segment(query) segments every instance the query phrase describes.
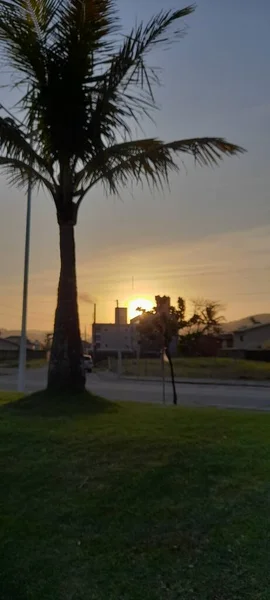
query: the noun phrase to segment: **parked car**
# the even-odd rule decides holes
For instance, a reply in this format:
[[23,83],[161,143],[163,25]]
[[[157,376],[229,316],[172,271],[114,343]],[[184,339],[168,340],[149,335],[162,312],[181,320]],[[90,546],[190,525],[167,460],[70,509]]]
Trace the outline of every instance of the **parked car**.
[[84,357],[84,367],[86,372],[91,373],[93,368],[93,360],[91,355],[84,354],[83,359]]

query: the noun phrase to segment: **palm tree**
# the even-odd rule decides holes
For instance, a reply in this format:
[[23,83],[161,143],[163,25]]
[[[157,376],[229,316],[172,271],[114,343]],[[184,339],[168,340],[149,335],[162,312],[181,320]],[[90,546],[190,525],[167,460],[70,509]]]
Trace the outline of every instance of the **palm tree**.
[[169,180],[169,172],[178,170],[177,155],[191,154],[200,165],[215,165],[226,155],[235,155],[242,152],[241,148],[220,138],[187,139],[165,143],[158,139],[132,139],[132,126],[140,123],[156,106],[153,93],[155,84],[159,82],[156,70],[148,66],[147,60],[150,50],[177,39],[184,33],[178,23],[193,12],[193,6],[173,11],[163,10],[146,24],[136,25],[128,36],[117,37],[119,26],[115,0],[0,0],[0,46],[5,62],[14,74],[23,122],[22,126],[10,118],[0,118],[0,163],[11,184],[26,186],[30,178],[32,186],[43,186],[53,198],[59,226],[61,267],[52,347],[47,386],[53,389],[83,390],[85,384],[78,314],[74,230],[82,200],[96,184],[102,183],[108,193],[116,193],[132,179],[139,183],[146,181],[150,187],[160,187]]

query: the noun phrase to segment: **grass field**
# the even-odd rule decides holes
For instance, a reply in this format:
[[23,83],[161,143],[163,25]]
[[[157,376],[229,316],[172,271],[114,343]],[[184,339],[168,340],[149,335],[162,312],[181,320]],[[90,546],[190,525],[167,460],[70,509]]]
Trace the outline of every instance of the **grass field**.
[[[236,359],[220,358],[177,358],[173,360],[176,376],[186,378],[202,378],[222,379],[227,380],[231,379],[254,380],[270,380],[270,363]],[[157,377],[161,376],[161,361],[158,359],[140,359],[139,361],[130,359],[123,359],[122,364],[122,373],[127,376],[146,377]],[[111,360],[111,365],[113,370],[117,370],[117,365],[116,360]],[[165,363],[166,375],[169,376],[169,365]]]
[[270,415],[263,414],[165,408],[151,405],[113,404],[86,395],[80,398],[49,399],[42,393],[18,402],[17,395],[1,394],[0,418],[1,499],[0,522],[0,600],[161,600],[270,600],[270,573],[269,569],[270,535],[269,499],[270,495]]

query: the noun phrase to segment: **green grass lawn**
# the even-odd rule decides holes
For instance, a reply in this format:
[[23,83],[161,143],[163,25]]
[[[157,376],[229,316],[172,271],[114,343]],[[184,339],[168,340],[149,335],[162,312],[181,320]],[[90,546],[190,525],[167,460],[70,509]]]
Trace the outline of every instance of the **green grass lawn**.
[[1,500],[0,513],[0,600],[269,600],[270,596],[270,415],[264,414],[198,409],[165,408],[153,405],[113,404],[86,395],[80,398],[48,399],[43,393],[18,401],[18,395],[1,394],[0,419]]
[[[270,380],[270,363],[226,358],[177,358],[173,360],[176,377],[193,378],[203,378],[222,379],[227,380],[231,379],[254,380]],[[161,363],[159,359],[140,359],[139,361],[125,358],[122,362],[122,369],[123,375],[129,376],[148,377],[161,377]],[[117,365],[116,360],[111,360],[112,369],[116,371]],[[169,376],[169,365],[165,364],[166,375]]]

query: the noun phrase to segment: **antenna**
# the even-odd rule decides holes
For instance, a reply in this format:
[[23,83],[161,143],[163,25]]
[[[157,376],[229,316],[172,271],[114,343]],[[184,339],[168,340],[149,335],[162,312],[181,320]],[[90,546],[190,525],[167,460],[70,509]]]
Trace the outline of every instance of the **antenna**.
[[94,324],[96,324],[96,302],[94,305],[94,316],[93,321],[94,319]]

